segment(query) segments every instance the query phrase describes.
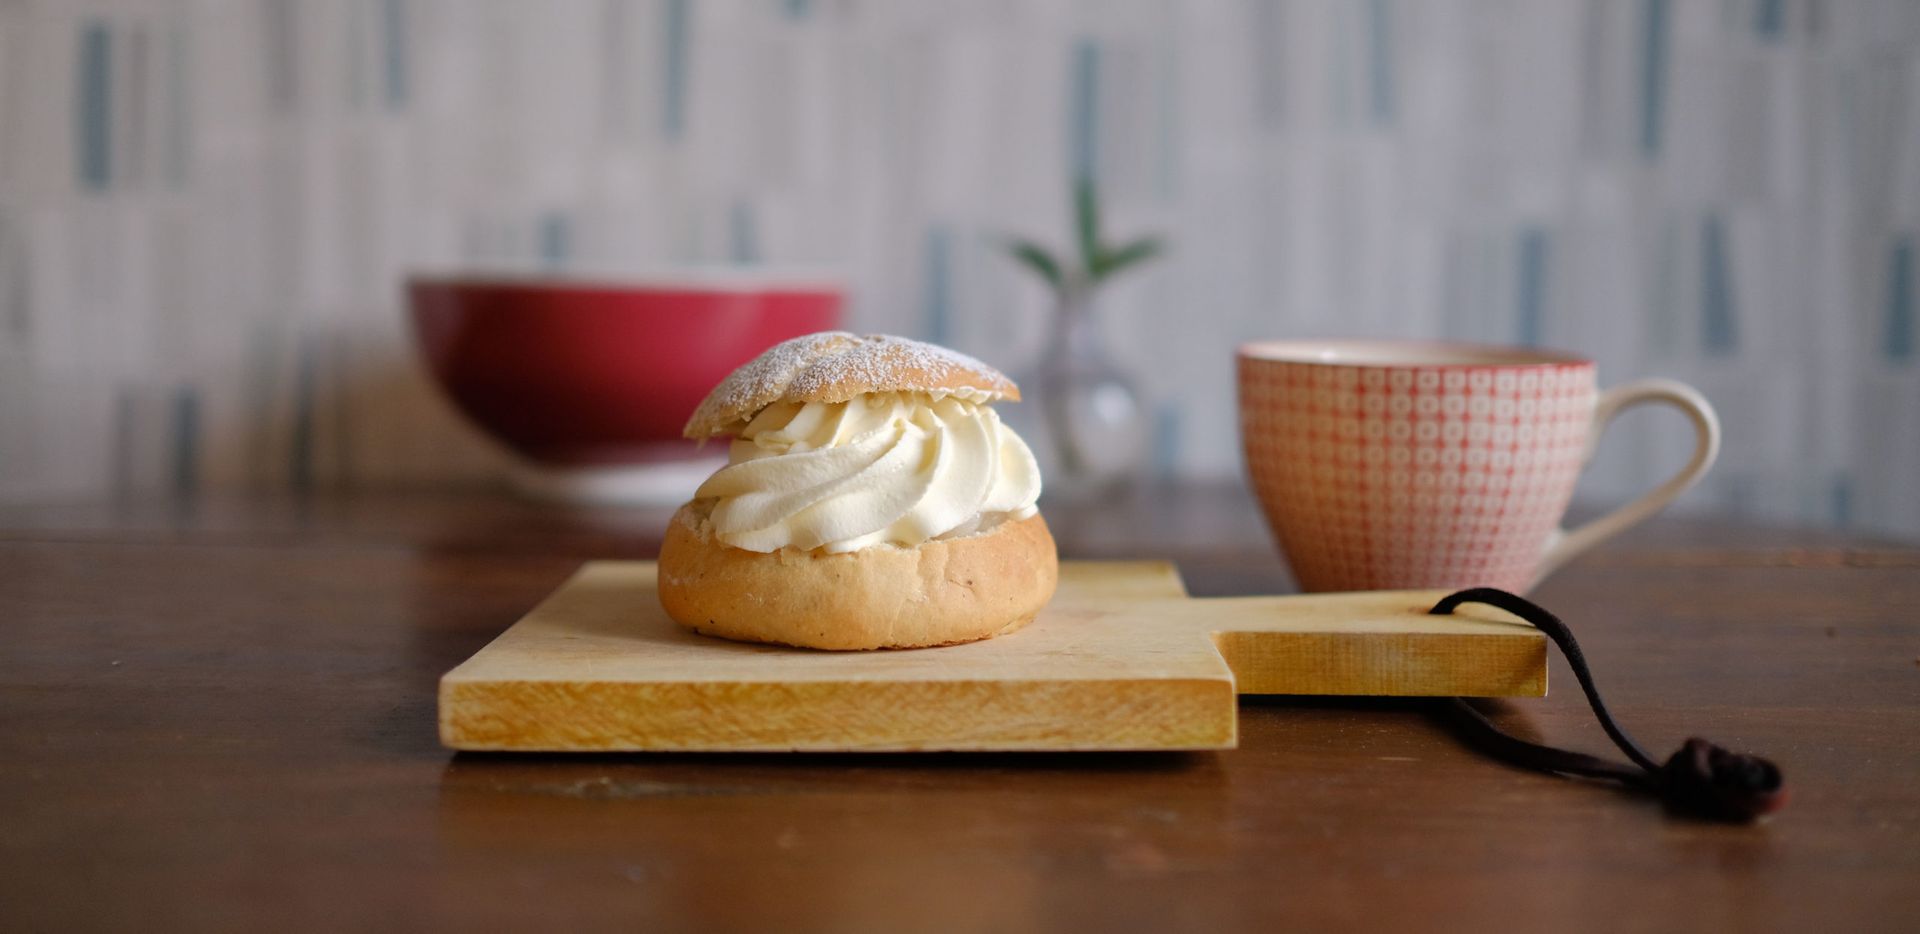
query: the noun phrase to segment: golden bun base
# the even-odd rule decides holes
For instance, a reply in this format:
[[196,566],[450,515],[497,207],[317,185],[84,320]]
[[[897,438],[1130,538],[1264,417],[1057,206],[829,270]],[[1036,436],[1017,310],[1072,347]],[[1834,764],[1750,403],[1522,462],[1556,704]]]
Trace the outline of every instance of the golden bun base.
[[1013,631],[1029,622],[1053,595],[1058,575],[1057,547],[1040,515],[1003,523],[981,534],[907,547],[884,545],[841,554],[787,549],[765,554],[732,547],[714,538],[706,518],[711,501],[695,501],[679,509],[669,526],[657,565],[661,605],[675,621],[700,633],[735,640],[834,650],[929,647],[974,641]]

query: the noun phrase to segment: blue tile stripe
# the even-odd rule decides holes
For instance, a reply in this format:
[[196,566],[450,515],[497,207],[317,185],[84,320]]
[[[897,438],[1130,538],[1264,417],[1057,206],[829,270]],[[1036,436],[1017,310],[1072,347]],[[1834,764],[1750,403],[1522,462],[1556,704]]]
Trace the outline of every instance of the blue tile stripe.
[[733,203],[729,211],[728,221],[729,245],[729,260],[740,265],[760,262],[760,254],[756,218],[752,203],[746,199],[740,199]]
[[1785,15],[1785,0],[1759,0],[1755,14],[1755,31],[1762,39],[1779,40],[1784,35]]
[[386,101],[390,110],[401,110],[408,104],[411,90],[410,49],[410,18],[407,0],[383,0],[382,10],[383,22],[384,81]]
[[105,191],[111,185],[112,167],[111,163],[112,73],[110,32],[104,22],[94,20],[85,24],[80,31],[77,66],[78,87],[75,102],[75,120],[77,151],[76,179],[82,188],[93,191]]
[[925,247],[925,289],[924,300],[927,340],[941,344],[950,342],[953,298],[952,265],[953,236],[950,228],[943,224],[935,224],[927,231]]
[[1537,227],[1529,227],[1521,232],[1518,244],[1518,271],[1516,283],[1516,340],[1523,345],[1538,345],[1542,339],[1547,284],[1549,243],[1547,231]]
[[564,266],[572,254],[572,232],[570,218],[563,212],[555,211],[544,216],[539,223],[538,237],[540,261],[550,267]]
[[1702,233],[1702,348],[1710,356],[1730,356],[1737,348],[1737,313],[1730,260],[1727,247],[1724,221],[1719,215],[1709,215],[1704,222]]
[[1392,123],[1395,109],[1392,33],[1393,6],[1390,0],[1369,0],[1368,10],[1369,82],[1371,112],[1375,125],[1385,126]]
[[1837,527],[1847,527],[1852,524],[1853,514],[1853,485],[1850,477],[1842,473],[1833,479],[1829,494],[1830,522]]
[[1099,84],[1100,46],[1095,40],[1082,38],[1073,46],[1070,84],[1069,113],[1070,168],[1075,178],[1088,179],[1098,178]]
[[690,0],[666,0],[665,13],[665,40],[662,124],[662,131],[665,138],[671,141],[682,139],[686,124],[686,110],[690,60],[691,20]]
[[1176,403],[1166,402],[1159,406],[1155,414],[1153,429],[1153,460],[1156,473],[1163,477],[1174,477],[1178,472],[1182,441],[1183,412]]
[[1883,334],[1883,351],[1891,362],[1905,362],[1913,359],[1915,350],[1915,297],[1914,238],[1910,234],[1896,239],[1890,255],[1887,286],[1887,303]]
[[1667,0],[1643,0],[1643,40],[1640,75],[1640,114],[1639,141],[1642,154],[1649,159],[1657,157],[1661,151],[1668,61],[1669,8]]

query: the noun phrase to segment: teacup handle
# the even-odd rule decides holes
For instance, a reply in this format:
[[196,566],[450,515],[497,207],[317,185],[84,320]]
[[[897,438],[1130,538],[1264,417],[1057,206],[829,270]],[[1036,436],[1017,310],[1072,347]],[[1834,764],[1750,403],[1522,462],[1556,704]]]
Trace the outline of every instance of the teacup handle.
[[1614,418],[1626,409],[1643,403],[1662,402],[1675,406],[1688,416],[1696,431],[1696,447],[1689,463],[1678,473],[1659,486],[1626,505],[1574,529],[1559,529],[1549,538],[1535,584],[1572,557],[1652,516],[1693,484],[1707,471],[1717,457],[1720,441],[1720,426],[1713,408],[1701,394],[1689,386],[1673,380],[1656,378],[1636,381],[1611,388],[1598,397],[1582,461],[1583,466],[1592,460],[1603,433]]

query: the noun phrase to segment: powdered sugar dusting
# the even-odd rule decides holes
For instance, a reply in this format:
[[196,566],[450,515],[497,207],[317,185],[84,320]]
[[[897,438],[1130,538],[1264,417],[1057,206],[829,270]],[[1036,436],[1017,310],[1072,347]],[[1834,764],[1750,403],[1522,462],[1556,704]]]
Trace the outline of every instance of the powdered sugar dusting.
[[1004,392],[1012,384],[996,370],[973,357],[936,345],[888,335],[873,335],[851,347],[822,357],[796,375],[787,392],[797,396],[813,396],[843,386],[876,387],[884,389],[928,390],[945,388],[957,379],[970,388]]
[[730,375],[697,407],[686,428],[685,435],[698,438],[725,433],[730,426],[776,401],[839,401],[869,391],[918,391],[978,398],[981,402],[1017,397],[1017,387],[1000,372],[971,356],[939,346],[890,335],[861,336],[835,331],[802,336],[776,345]]
[[856,343],[861,339],[850,332],[830,331],[806,335],[776,344],[751,361],[737,369],[713,389],[691,416],[685,433],[691,437],[703,437],[713,433],[710,423],[730,421],[741,416],[743,410],[754,411],[781,398],[794,376],[823,355]]

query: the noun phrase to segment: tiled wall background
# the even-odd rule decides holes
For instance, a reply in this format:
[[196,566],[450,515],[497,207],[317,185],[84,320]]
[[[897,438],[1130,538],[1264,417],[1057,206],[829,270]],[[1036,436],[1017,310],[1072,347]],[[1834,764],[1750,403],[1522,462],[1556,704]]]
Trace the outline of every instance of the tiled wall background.
[[[1113,346],[1151,388],[1157,471],[1228,476],[1238,469],[1228,361],[1233,343],[1250,337],[1347,334],[1457,337],[1566,346],[1598,357],[1604,383],[1657,373],[1693,381],[1720,405],[1729,435],[1722,464],[1688,507],[1920,534],[1920,368],[1916,364],[1916,236],[1920,231],[1920,5],[1908,0],[973,0],[335,0],[149,0],[119,3],[0,0],[0,496],[11,499],[473,481],[498,465],[429,392],[411,363],[396,288],[403,270],[424,265],[656,268],[691,262],[828,262],[844,267],[856,290],[852,324],[942,340],[1021,370],[1038,350],[1046,297],[996,250],[998,233],[1064,234],[1067,179],[1075,167],[1099,176],[1119,228],[1168,234],[1173,255],[1105,296]],[[1640,414],[1616,429],[1583,493],[1596,499],[1624,496],[1681,462],[1688,443],[1679,418]]]

